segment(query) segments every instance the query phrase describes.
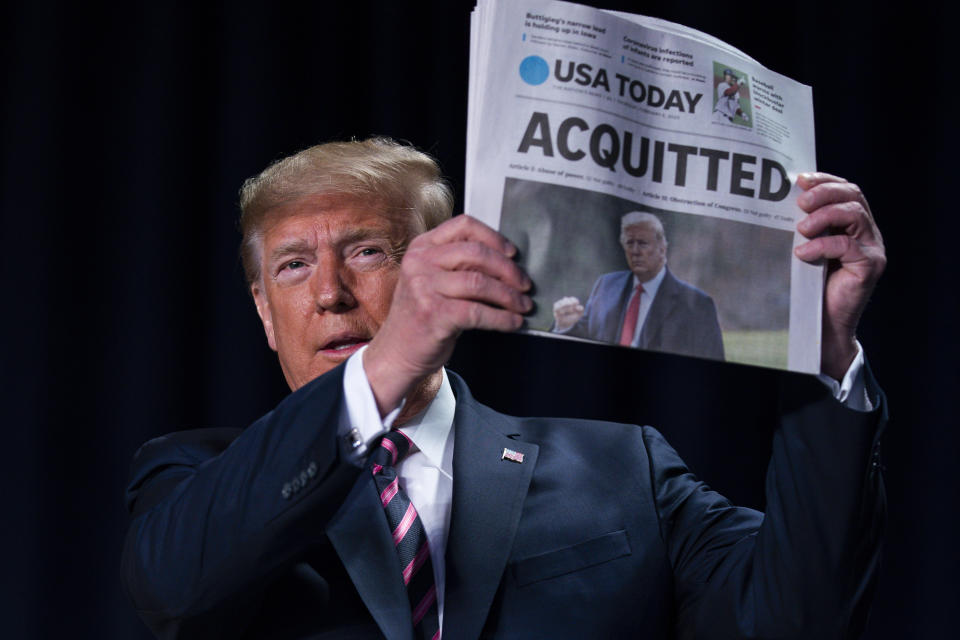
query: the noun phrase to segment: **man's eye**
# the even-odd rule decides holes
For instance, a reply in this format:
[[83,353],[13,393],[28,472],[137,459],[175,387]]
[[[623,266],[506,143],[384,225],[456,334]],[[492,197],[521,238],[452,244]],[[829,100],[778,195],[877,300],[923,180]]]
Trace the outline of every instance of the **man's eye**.
[[294,270],[302,268],[306,266],[304,262],[296,260],[290,262],[285,265],[284,269]]
[[359,252],[361,256],[371,256],[380,253],[380,250],[370,247],[364,248]]

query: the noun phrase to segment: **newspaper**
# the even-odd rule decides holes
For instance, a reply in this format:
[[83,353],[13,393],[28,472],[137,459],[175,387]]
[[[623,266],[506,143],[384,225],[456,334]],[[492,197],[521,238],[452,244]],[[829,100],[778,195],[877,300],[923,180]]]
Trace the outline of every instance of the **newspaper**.
[[818,372],[824,267],[805,264],[793,256],[793,248],[804,240],[795,230],[804,214],[797,205],[796,174],[816,169],[811,88],[767,69],[745,53],[707,34],[659,19],[548,0],[480,0],[472,15],[466,177],[466,211],[503,233],[519,247],[519,261],[534,282],[535,311],[528,319],[527,332],[564,339],[588,340],[809,373]]

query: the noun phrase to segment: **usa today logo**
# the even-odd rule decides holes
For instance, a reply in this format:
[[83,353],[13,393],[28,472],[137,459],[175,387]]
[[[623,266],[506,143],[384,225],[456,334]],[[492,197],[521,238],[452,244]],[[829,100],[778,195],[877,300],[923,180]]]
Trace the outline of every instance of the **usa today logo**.
[[546,81],[549,76],[550,71],[548,63],[540,56],[532,55],[523,59],[519,67],[519,72],[522,80],[528,84],[536,86],[541,84]]

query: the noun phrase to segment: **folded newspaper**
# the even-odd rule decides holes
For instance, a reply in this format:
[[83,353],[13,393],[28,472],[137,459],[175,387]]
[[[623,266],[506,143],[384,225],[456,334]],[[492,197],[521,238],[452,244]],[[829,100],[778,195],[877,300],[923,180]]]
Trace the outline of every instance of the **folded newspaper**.
[[519,247],[519,260],[535,284],[536,311],[529,319],[527,332],[559,338],[586,340],[811,373],[819,371],[823,268],[798,261],[791,250],[804,239],[794,230],[804,214],[797,205],[796,174],[815,169],[812,89],[768,69],[732,46],[701,32],[658,19],[548,0],[480,0],[472,15],[465,211],[499,230]]

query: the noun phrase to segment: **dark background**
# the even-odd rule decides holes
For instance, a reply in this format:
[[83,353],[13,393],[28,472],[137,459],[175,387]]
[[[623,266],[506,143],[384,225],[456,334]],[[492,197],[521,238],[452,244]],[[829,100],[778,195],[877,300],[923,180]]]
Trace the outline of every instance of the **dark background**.
[[[461,195],[465,148],[469,2],[312,3],[311,8],[263,2],[179,3],[113,3],[21,2],[0,7],[2,273],[3,515],[2,625],[4,638],[145,638],[120,585],[118,563],[126,523],[122,499],[129,460],[142,441],[176,428],[246,425],[278,402],[286,390],[243,286],[236,251],[236,194],[241,181],[278,157],[319,141],[377,133],[405,139],[436,154]],[[888,14],[865,2],[703,2],[609,2],[607,6],[675,20],[728,40],[768,66],[814,87],[819,167],[858,182],[868,195],[886,239],[890,265],[862,324],[861,338],[877,376],[889,395],[892,418],[885,446],[890,514],[882,580],[867,633],[868,638],[952,638],[958,591],[957,500],[957,300],[955,175],[957,66],[950,47],[956,22],[938,4],[909,3]],[[776,389],[790,375],[759,369],[519,336],[476,334],[463,337],[454,361],[480,399],[510,413],[588,416],[658,425],[699,475],[741,503],[762,506],[762,478]]]

